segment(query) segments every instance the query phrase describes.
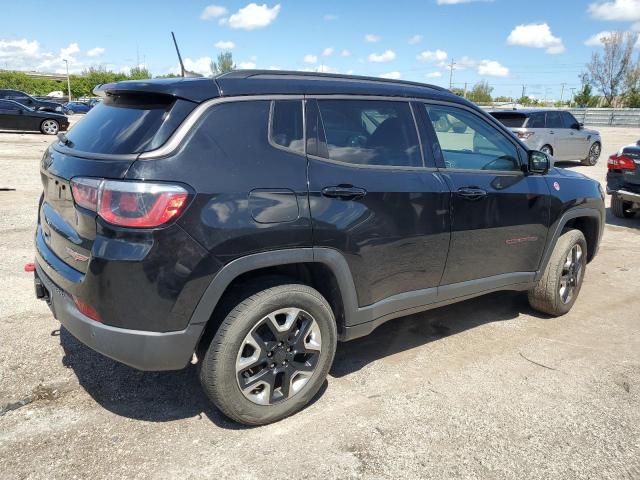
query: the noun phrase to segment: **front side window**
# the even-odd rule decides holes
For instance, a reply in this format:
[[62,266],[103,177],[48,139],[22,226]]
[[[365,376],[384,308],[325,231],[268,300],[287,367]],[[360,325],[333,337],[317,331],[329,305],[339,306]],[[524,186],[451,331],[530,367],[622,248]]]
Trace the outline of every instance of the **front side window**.
[[444,159],[447,168],[456,169],[483,170],[518,171],[519,167],[517,148],[501,132],[478,116],[461,108],[438,105],[425,105],[427,113],[435,131]]
[[578,124],[578,122],[573,115],[569,112],[564,111],[566,112],[561,112],[563,120],[564,120],[564,127],[567,128],[574,128],[574,126]]
[[287,148],[299,153],[304,153],[304,135],[302,105],[302,100],[274,100],[271,105],[272,111],[270,133],[272,142],[277,145]]
[[370,100],[317,100],[325,135],[329,159],[352,164],[374,166],[422,167],[423,163],[415,124],[409,103],[405,102]]

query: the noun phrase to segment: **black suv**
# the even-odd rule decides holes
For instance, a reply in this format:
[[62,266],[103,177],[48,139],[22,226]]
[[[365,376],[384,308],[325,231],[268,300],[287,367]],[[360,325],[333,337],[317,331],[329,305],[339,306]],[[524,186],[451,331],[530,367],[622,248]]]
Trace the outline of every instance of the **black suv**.
[[634,218],[640,209],[640,139],[637,143],[625,146],[616,153],[610,156],[608,160],[607,185],[607,193],[611,195],[611,209],[614,215],[619,218]]
[[[564,315],[573,305],[582,285],[586,264],[596,254],[604,223],[604,194],[598,183],[574,172],[550,168],[547,154],[530,151],[499,122],[469,102],[439,87],[399,81],[298,72],[238,71],[211,78],[129,81],[99,86],[95,91],[105,99],[44,155],[40,169],[44,186],[36,235],[36,295],[48,301],[55,316],[79,340],[103,354],[141,370],[174,370],[198,362],[203,388],[222,412],[241,423],[257,425],[276,421],[301,409],[319,391],[333,360],[337,342],[364,336],[388,320],[499,290],[527,291],[532,307],[551,315]],[[433,126],[443,118],[463,128],[443,132]]]
[[8,89],[0,89],[0,99],[5,100],[11,100],[35,110],[39,110],[59,113],[63,114],[63,109],[61,104],[51,101],[39,100],[21,91]]

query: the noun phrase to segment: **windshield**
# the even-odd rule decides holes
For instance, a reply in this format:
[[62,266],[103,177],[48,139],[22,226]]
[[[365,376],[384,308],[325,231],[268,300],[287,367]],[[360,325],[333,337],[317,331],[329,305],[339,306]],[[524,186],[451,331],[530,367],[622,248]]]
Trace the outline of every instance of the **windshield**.
[[512,128],[519,128],[523,127],[526,120],[526,115],[520,113],[506,112],[491,112],[490,114],[497,119],[503,124],[507,127]]

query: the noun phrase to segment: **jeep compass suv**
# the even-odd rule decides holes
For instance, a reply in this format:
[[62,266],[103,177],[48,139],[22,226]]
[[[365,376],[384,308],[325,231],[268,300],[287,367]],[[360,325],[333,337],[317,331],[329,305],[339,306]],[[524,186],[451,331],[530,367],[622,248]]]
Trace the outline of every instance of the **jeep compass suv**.
[[[532,307],[554,316],[568,312],[578,297],[587,263],[596,254],[604,222],[603,192],[598,183],[576,173],[550,168],[547,154],[529,150],[499,122],[469,102],[439,87],[399,81],[300,72],[238,71],[211,78],[129,81],[99,86],[95,91],[105,99],[42,157],[41,172],[43,187],[36,237],[36,290],[69,332],[96,351],[141,370],[174,370],[197,362],[205,391],[222,412],[239,422],[256,425],[276,421],[301,409],[319,391],[333,360],[337,342],[364,336],[388,320],[499,290],[527,291]],[[451,131],[438,127],[445,123],[456,125]]]

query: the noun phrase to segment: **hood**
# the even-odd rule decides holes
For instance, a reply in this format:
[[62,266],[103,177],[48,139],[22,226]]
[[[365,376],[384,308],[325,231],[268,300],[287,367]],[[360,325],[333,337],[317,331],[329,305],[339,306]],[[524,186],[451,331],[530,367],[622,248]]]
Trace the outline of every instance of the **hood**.
[[599,131],[587,128],[583,128],[582,131],[590,135],[596,136],[600,136],[600,135]]
[[586,179],[591,180],[590,178],[583,174],[573,170],[563,168],[553,167],[549,172],[549,176],[555,176],[560,177],[571,178]]

